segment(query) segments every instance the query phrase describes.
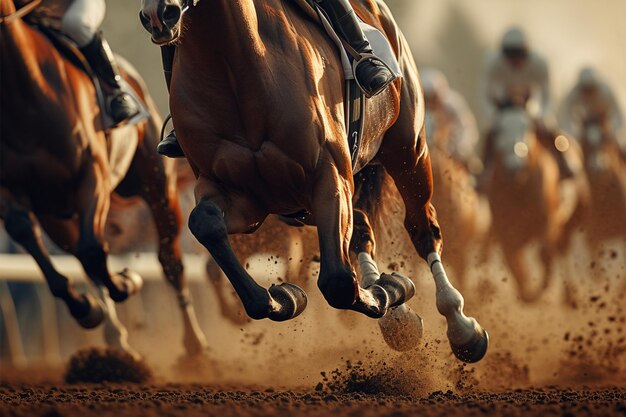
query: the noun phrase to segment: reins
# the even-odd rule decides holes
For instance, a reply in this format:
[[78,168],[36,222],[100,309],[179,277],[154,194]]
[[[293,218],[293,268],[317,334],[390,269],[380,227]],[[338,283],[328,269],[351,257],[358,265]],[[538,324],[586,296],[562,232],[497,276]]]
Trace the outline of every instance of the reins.
[[42,3],[42,0],[33,0],[26,4],[8,16],[0,17],[0,24],[9,24],[25,16],[31,12]]

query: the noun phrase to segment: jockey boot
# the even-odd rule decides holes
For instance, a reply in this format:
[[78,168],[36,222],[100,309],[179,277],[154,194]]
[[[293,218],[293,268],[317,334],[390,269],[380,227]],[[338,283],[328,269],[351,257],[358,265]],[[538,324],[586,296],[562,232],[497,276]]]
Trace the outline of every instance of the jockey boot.
[[108,44],[101,33],[97,33],[91,42],[80,49],[99,80],[106,98],[108,108],[107,110],[114,123],[115,127],[123,124],[140,112],[139,105],[131,95],[123,91],[120,84],[121,78],[118,71],[114,56]]
[[[185,156],[177,140],[176,134],[173,128],[162,141],[158,144],[156,149],[159,154],[172,158],[184,158]],[[169,93],[171,84],[173,61],[176,49],[176,47],[172,45],[163,45],[161,49],[162,60],[166,85]]]
[[383,64],[381,60],[375,57],[372,49],[359,24],[357,16],[348,0],[315,0],[328,16],[334,28],[340,37],[349,44],[352,49],[357,52],[360,57],[355,70],[355,77],[360,87],[367,97],[372,97],[383,91],[396,77],[387,66]]

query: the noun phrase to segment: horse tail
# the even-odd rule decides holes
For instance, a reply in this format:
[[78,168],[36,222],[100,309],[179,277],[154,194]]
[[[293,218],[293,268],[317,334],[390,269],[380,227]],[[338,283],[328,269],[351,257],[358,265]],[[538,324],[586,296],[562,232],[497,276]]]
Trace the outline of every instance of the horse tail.
[[377,220],[381,213],[381,198],[385,184],[387,175],[384,166],[379,164],[375,165],[367,165],[354,176],[355,192],[353,203],[355,208],[363,210],[368,216],[372,224],[378,223]]

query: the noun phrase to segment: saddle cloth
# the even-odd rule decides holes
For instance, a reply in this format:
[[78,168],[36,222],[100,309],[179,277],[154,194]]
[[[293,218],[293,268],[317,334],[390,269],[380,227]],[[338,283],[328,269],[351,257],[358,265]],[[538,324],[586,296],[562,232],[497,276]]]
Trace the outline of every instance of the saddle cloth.
[[[358,85],[354,73],[354,60],[347,52],[340,38],[334,29],[323,11],[313,0],[294,0],[296,4],[323,27],[331,39],[337,46],[340,56],[343,69],[345,84],[344,108],[346,128],[346,134],[350,151],[353,169],[355,168],[359,149],[362,141],[363,128],[366,116],[366,102],[367,98]],[[359,23],[369,42],[376,56],[397,76],[401,76],[400,66],[389,42],[382,32],[359,19]]]

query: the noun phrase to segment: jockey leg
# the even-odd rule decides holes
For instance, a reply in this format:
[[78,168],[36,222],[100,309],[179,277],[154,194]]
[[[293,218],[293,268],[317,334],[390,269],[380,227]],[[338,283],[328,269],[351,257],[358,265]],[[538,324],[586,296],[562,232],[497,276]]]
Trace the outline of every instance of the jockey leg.
[[374,59],[373,51],[368,41],[359,24],[358,19],[351,5],[348,0],[315,0],[328,16],[334,28],[340,37],[344,39],[361,57],[362,61],[356,66],[355,76],[364,92],[369,97],[376,95],[385,89],[396,77],[390,70],[377,59]]
[[123,91],[120,84],[121,78],[118,71],[114,56],[107,43],[100,33],[97,33],[89,43],[80,48],[98,78],[100,82],[108,104],[108,111],[116,127],[127,121],[139,113],[140,109],[133,97]]
[[119,83],[121,79],[117,69],[114,56],[107,43],[98,31],[105,17],[106,7],[104,0],[74,0],[63,17],[60,30],[73,40],[78,46],[98,78],[108,103],[108,112],[116,126],[121,124],[139,113],[139,106],[131,96],[123,92]]
[[[157,152],[162,155],[172,158],[181,158],[185,156],[177,140],[176,134],[173,128],[168,134],[157,146]],[[167,89],[169,94],[171,84],[173,64],[176,48],[174,45],[163,45],[161,49],[163,68]]]

